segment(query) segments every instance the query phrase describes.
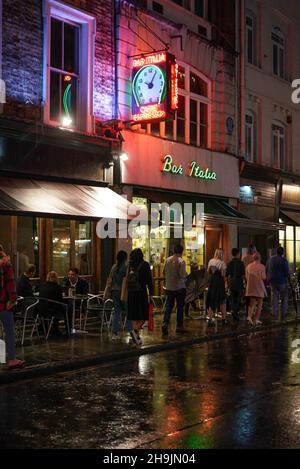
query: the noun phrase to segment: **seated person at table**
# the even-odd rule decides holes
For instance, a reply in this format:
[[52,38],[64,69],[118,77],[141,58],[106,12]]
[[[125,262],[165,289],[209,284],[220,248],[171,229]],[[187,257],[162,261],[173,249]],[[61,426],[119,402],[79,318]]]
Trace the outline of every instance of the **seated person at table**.
[[63,288],[66,295],[68,295],[69,289],[70,288],[75,288],[76,295],[87,295],[89,291],[89,285],[87,281],[79,277],[79,271],[75,266],[74,268],[70,268],[68,275],[68,277],[65,277],[63,281]]
[[62,292],[62,288],[57,281],[59,281],[57,273],[54,271],[50,271],[47,276],[46,281],[40,284],[39,289],[39,315],[42,317],[48,317],[55,316],[54,322],[52,328],[51,335],[59,336],[63,335],[62,334],[59,329],[59,319],[63,319],[65,322],[66,331],[66,335],[68,335],[65,313],[62,305],[51,303],[52,302],[43,301],[43,299],[48,299],[56,301],[63,302]]
[[17,283],[17,295],[25,298],[28,297],[32,297],[34,296],[33,291],[32,284],[31,286],[30,278],[34,277],[35,271],[36,270],[34,265],[29,265],[29,266],[25,272],[18,278]]

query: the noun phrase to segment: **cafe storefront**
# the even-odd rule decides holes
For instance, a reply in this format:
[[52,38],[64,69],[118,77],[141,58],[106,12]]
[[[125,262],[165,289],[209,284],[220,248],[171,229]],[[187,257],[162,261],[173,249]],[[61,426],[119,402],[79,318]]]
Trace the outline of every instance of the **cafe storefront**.
[[[163,283],[163,266],[166,259],[172,252],[175,244],[179,242],[185,247],[183,256],[186,262],[188,272],[192,262],[196,262],[200,266],[205,266],[217,247],[224,249],[226,261],[230,259],[231,248],[237,245],[237,224],[249,221],[235,209],[239,192],[239,181],[238,160],[233,156],[172,142],[128,131],[123,133],[124,138],[123,149],[128,153],[129,159],[122,163],[122,176],[123,190],[131,201],[140,208],[150,209],[151,204],[160,204],[167,203],[170,207],[169,227],[161,223],[153,229],[143,226],[138,226],[133,233],[132,242],[132,248],[140,247],[143,251],[145,258],[150,262],[157,294],[160,294]],[[195,223],[195,213],[193,213],[193,226],[188,231],[184,229],[184,204],[191,204],[195,212],[196,204],[203,204],[202,224]],[[182,226],[182,237],[178,239],[174,235],[177,226]]]

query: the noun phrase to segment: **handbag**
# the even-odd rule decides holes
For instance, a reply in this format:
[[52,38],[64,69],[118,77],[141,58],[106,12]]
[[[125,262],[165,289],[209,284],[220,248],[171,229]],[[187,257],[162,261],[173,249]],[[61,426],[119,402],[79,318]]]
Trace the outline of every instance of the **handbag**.
[[148,331],[153,332],[154,330],[153,312],[153,303],[149,303],[149,312],[148,327]]

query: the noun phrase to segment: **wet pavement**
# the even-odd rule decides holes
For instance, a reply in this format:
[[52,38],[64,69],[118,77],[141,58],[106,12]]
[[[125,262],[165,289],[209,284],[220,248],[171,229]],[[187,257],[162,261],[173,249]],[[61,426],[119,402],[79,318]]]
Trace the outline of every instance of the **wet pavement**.
[[292,363],[295,356],[294,340],[300,338],[300,325],[291,325],[266,332],[256,332],[248,336],[240,336],[209,342],[201,345],[131,358],[114,364],[89,368],[79,371],[58,374],[50,377],[0,386],[0,448],[181,448],[185,449],[212,448],[300,448],[300,364]]
[[[26,366],[23,370],[7,371],[0,365],[0,384],[31,377],[38,375],[43,376],[63,370],[71,370],[119,359],[120,358],[148,353],[153,353],[167,348],[213,340],[217,337],[227,335],[249,334],[254,329],[248,325],[243,317],[238,325],[233,323],[226,327],[222,327],[219,320],[217,328],[208,328],[203,316],[198,312],[192,312],[192,319],[185,319],[185,333],[175,334],[175,315],[173,315],[168,338],[164,338],[161,334],[162,314],[156,314],[154,320],[155,326],[153,332],[149,332],[146,324],[142,334],[143,345],[138,351],[129,341],[129,336],[127,332],[122,333],[119,340],[113,341],[107,332],[99,333],[100,325],[89,329],[89,335],[76,335],[69,339],[61,338],[51,338],[47,341],[35,337],[33,341],[27,340],[24,346],[17,344],[17,357],[26,360]],[[282,327],[271,322],[270,312],[266,309],[262,317],[265,329],[270,330],[270,326]],[[289,320],[295,320],[295,313],[291,308],[288,316]]]

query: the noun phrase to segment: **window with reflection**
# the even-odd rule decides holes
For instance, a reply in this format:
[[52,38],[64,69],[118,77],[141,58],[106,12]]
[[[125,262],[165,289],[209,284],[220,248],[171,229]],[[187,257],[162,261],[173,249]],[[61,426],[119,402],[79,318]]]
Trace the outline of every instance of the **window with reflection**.
[[71,241],[70,220],[53,219],[52,238],[52,269],[57,272],[59,276],[67,275],[69,269],[71,265]]
[[92,235],[91,222],[87,221],[75,221],[75,265],[79,270],[80,275],[92,275]]
[[39,257],[40,235],[40,219],[35,217],[29,217],[19,216],[17,219],[17,239],[18,263],[17,267],[18,275],[20,275],[26,271],[30,265],[35,265],[36,270],[35,275],[37,279],[39,276]]

